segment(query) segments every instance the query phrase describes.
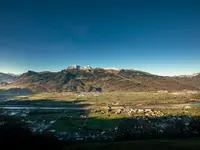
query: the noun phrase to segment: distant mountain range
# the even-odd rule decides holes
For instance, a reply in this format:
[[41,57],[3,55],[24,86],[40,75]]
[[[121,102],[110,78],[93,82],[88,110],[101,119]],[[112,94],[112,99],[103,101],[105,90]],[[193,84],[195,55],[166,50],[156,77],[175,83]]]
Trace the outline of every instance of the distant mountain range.
[[181,75],[177,77],[180,77],[185,78],[183,77],[188,78],[200,78],[200,73],[195,73],[191,75]]
[[193,90],[200,90],[200,73],[195,75],[187,76],[181,76],[171,77],[154,75],[147,72],[129,69],[105,68],[93,68],[90,66],[82,67],[75,65],[76,66],[71,66],[61,71],[57,72],[39,72],[29,71],[19,76],[15,76],[3,74],[0,81],[9,81],[9,79],[14,82],[8,86],[17,87],[21,87],[30,89],[34,91],[52,92],[55,91],[61,92],[62,91],[83,91],[87,92],[94,91],[152,91],[165,90],[170,91]]
[[0,72],[0,82],[5,82],[9,83],[14,81],[15,80],[17,76],[13,74],[9,74],[3,73]]

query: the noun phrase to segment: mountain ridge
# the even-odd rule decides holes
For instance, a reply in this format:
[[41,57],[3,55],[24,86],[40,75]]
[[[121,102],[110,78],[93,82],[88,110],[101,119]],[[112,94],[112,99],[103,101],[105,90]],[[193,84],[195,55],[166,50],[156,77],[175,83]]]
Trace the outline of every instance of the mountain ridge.
[[[165,77],[189,77],[187,78],[191,77],[189,78],[193,77],[200,76],[200,72],[195,73],[187,75],[182,74],[184,75],[158,75],[155,73],[151,73],[143,70],[139,70],[131,68],[120,68],[112,67],[108,68],[96,67],[94,68],[89,65],[83,66],[77,65],[73,65],[71,66],[70,66],[63,70],[71,69],[84,70],[93,69],[97,69],[112,70],[120,71],[121,70],[127,70],[138,71],[153,75]],[[41,73],[45,72],[54,73],[61,72],[59,71],[49,71],[51,70],[47,71],[49,70],[43,71],[38,71],[28,70],[27,72],[36,72]],[[14,77],[16,77],[21,75],[25,73],[26,73],[26,72],[20,73],[22,74],[18,74],[10,73],[0,72],[0,74],[5,74],[10,75]]]
[[53,72],[45,71],[41,72],[29,71],[17,77],[10,86],[15,87],[19,87],[26,88],[30,89],[34,91],[49,92],[78,92],[105,91],[154,91],[163,90],[170,91],[193,90],[200,90],[200,78],[196,78],[199,76],[195,76],[195,78],[183,77],[178,77],[162,76],[156,75],[146,72],[132,69],[100,68],[93,68],[90,66],[85,67],[81,67],[77,65],[74,66],[71,66],[66,69],[57,72]]
[[4,73],[0,72],[0,83],[3,82],[9,82],[9,83],[14,81],[17,76],[13,74],[8,73]]

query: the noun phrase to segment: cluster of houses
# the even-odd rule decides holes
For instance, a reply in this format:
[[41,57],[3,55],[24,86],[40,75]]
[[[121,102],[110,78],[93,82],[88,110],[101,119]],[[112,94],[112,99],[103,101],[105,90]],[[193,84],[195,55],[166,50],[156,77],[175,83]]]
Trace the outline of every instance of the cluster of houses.
[[131,119],[125,120],[125,122],[113,128],[101,130],[89,129],[88,127],[87,134],[76,133],[62,132],[56,132],[55,135],[59,140],[64,140],[85,141],[107,141],[119,140],[125,138],[133,138],[133,139],[153,137],[173,137],[177,136],[182,137],[187,137],[200,136],[200,126],[198,122],[196,119],[189,116],[177,116],[173,115],[175,116],[167,116],[159,117],[152,118],[143,116],[139,116]]
[[[128,113],[136,112],[134,113],[146,113],[150,115],[140,116],[125,119],[119,124],[115,127],[106,129],[93,129],[88,127],[84,127],[80,130],[75,133],[67,131],[65,132],[57,132],[56,130],[52,130],[51,127],[59,118],[54,118],[54,120],[44,120],[40,119],[30,120],[25,119],[22,121],[25,121],[33,133],[38,133],[51,132],[57,139],[62,140],[83,141],[94,140],[107,140],[111,141],[113,140],[122,139],[128,136],[130,138],[135,138],[147,136],[148,137],[152,137],[163,136],[161,137],[170,136],[200,136],[200,119],[185,115],[183,116],[171,115],[173,116],[163,116],[161,112],[156,111],[156,112],[149,109],[142,110],[142,109],[133,110],[131,109],[124,110]],[[18,116],[24,117],[29,116],[30,110],[26,109],[21,109],[19,110],[15,109],[13,110],[5,110],[1,113],[5,115]],[[117,110],[116,113],[118,114],[123,112]],[[82,133],[83,129],[85,131]]]
[[[26,121],[26,122],[28,125],[30,129],[33,133],[42,133],[47,130],[49,129],[47,128],[50,128],[56,121],[55,120],[51,121],[44,120],[38,121],[40,120],[36,120],[34,121]],[[55,130],[49,130],[49,132],[55,132]]]
[[14,109],[5,109],[2,113],[2,115],[16,116],[19,116],[24,117],[29,116],[27,115],[31,112],[30,111],[29,109],[21,109],[23,110],[17,109],[12,110]]

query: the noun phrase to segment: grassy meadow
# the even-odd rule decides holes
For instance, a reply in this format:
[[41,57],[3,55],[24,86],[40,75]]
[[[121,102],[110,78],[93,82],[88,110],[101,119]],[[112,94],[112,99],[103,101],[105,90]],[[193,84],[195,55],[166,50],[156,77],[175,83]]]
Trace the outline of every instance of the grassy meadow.
[[200,94],[189,94],[179,93],[181,94],[167,93],[147,92],[104,92],[102,93],[91,93],[93,94],[87,93],[39,93],[26,96],[19,96],[12,99],[25,100],[53,100],[64,101],[68,101],[83,100],[79,103],[82,104],[88,104],[97,105],[102,104],[123,105],[139,105],[137,104],[146,105],[169,104],[180,104],[191,103],[196,101],[200,99]]

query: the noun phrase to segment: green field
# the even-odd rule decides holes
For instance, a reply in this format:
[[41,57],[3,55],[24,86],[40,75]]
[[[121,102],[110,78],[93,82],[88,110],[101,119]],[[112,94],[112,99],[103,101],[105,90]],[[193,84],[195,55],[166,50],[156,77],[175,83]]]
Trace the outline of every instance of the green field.
[[[21,96],[15,97],[12,101],[6,102],[6,105],[23,106],[47,107],[62,107],[85,108],[90,108],[91,110],[40,110],[39,109],[25,117],[26,120],[44,120],[48,121],[57,120],[48,130],[55,130],[59,132],[68,132],[66,131],[75,132],[79,132],[80,127],[82,130],[85,126],[90,129],[107,129],[114,128],[119,125],[125,119],[133,118],[139,116],[144,116],[144,113],[129,115],[125,112],[116,114],[114,109],[110,112],[107,111],[107,104],[112,104],[112,106],[148,106],[159,106],[156,108],[151,109],[154,111],[161,111],[163,115],[161,116],[178,115],[200,116],[200,106],[195,106],[188,109],[187,110],[182,108],[178,109],[164,108],[159,108],[167,105],[173,105],[190,104],[196,101],[200,98],[200,94],[189,94],[181,93],[177,94],[169,93],[142,92],[141,92],[113,92],[109,93],[83,93],[79,94],[75,93],[41,93],[25,96]],[[83,121],[87,119],[86,123]]]
[[59,121],[55,121],[57,122],[53,124],[49,129],[50,130],[56,130],[58,132],[68,132],[72,133],[79,132],[78,128],[77,128],[79,124],[80,126],[81,120],[75,121],[74,119],[72,124],[69,120],[57,120]]
[[83,100],[78,104],[105,104],[109,103],[115,105],[132,105],[141,104],[145,105],[170,104],[179,104],[195,102],[195,101],[200,99],[200,94],[196,94],[180,93],[176,94],[172,93],[167,93],[147,92],[104,92],[102,93],[93,94],[85,93],[87,94],[65,93],[40,93],[27,96],[21,96],[13,98],[13,99],[24,100],[54,100],[66,102],[71,102],[77,100]]

